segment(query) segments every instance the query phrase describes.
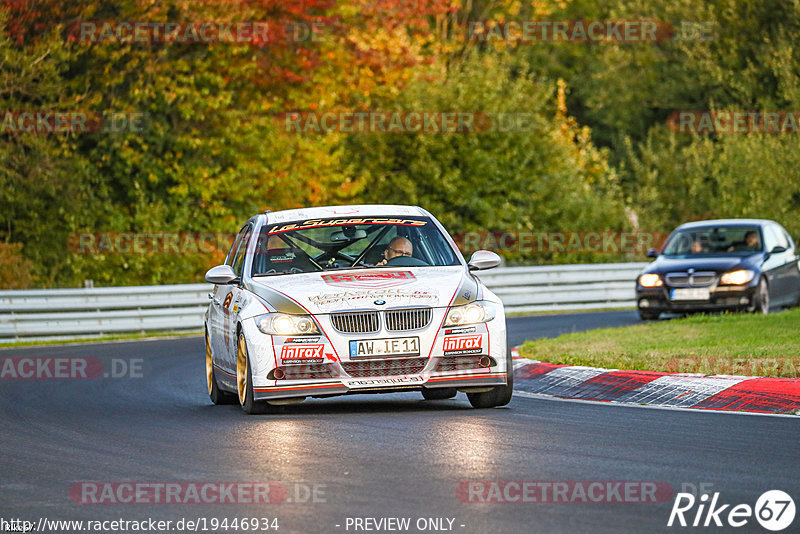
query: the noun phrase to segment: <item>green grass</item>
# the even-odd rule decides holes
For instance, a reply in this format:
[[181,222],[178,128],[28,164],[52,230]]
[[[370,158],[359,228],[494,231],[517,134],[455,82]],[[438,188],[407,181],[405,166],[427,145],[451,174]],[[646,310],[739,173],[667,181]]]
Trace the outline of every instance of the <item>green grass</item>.
[[506,311],[505,315],[508,317],[539,315],[548,315],[571,314],[589,313],[609,311],[623,311],[636,310],[636,306],[627,306],[625,307],[604,307],[581,309],[563,309],[542,311],[514,312],[510,312]]
[[520,354],[524,357],[552,363],[622,369],[758,376],[800,377],[800,307],[788,311],[766,315],[732,314],[691,316],[686,318],[646,323],[627,327],[603,329],[563,335],[557,338],[529,341],[520,346]]
[[0,350],[7,348],[13,348],[33,346],[60,345],[87,343],[99,343],[103,342],[154,339],[179,337],[194,336],[202,335],[202,331],[190,332],[158,331],[140,333],[119,334],[104,336],[69,339],[53,340],[25,341],[18,341],[6,343],[0,343]]

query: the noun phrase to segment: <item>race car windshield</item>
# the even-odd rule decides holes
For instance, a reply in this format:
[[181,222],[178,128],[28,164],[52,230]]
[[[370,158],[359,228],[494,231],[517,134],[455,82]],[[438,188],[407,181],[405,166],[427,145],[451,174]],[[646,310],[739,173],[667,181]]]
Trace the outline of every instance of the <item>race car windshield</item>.
[[429,219],[421,217],[392,217],[362,218],[347,219],[337,218],[311,220],[264,226],[256,243],[252,272],[252,276],[262,276],[360,268],[385,267],[431,267],[460,265],[455,252],[437,226]]
[[712,226],[683,230],[675,233],[671,236],[664,249],[664,256],[689,256],[720,255],[743,256],[763,251],[762,239],[760,229],[756,226]]

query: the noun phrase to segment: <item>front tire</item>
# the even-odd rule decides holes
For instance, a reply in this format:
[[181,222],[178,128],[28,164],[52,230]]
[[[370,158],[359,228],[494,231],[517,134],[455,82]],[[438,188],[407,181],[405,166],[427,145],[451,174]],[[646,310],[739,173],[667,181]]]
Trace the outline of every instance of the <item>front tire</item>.
[[251,415],[268,413],[273,411],[271,405],[264,401],[256,401],[254,398],[252,380],[252,371],[244,335],[241,331],[238,337],[236,366],[238,398],[240,406],[246,413]]
[[439,388],[435,389],[422,389],[422,395],[425,400],[444,400],[452,398],[457,395],[457,390],[454,388]]
[[205,337],[206,359],[207,385],[209,395],[211,400],[214,405],[231,405],[236,403],[237,399],[235,395],[220,389],[216,378],[213,364],[213,360],[208,333],[206,332]]
[[508,404],[511,400],[513,392],[513,364],[511,356],[511,351],[507,348],[506,360],[507,372],[507,384],[504,386],[497,386],[488,392],[478,393],[467,393],[468,399],[473,408],[480,409],[504,406]]
[[768,284],[763,277],[759,282],[755,294],[753,298],[753,302],[749,308],[748,306],[748,311],[752,313],[760,313],[765,315],[769,313],[770,305],[769,289]]
[[658,320],[660,316],[660,312],[648,311],[642,310],[644,309],[638,308],[638,315],[641,321],[649,321]]

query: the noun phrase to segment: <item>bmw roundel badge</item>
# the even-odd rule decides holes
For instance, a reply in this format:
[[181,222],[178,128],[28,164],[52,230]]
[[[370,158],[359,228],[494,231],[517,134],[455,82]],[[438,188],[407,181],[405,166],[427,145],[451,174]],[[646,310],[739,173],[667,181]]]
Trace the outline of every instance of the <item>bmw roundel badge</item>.
[[382,305],[386,304],[386,301],[384,300],[375,300],[374,303],[376,305]]

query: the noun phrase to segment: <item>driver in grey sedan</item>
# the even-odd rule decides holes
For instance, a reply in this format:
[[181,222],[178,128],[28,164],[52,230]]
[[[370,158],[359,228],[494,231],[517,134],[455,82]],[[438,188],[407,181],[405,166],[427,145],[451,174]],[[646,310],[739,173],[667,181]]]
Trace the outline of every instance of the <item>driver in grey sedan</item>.
[[411,257],[413,254],[413,246],[410,240],[404,237],[399,236],[392,239],[388,244],[384,252],[384,259],[376,265],[386,265],[389,260],[399,256],[404,256]]

